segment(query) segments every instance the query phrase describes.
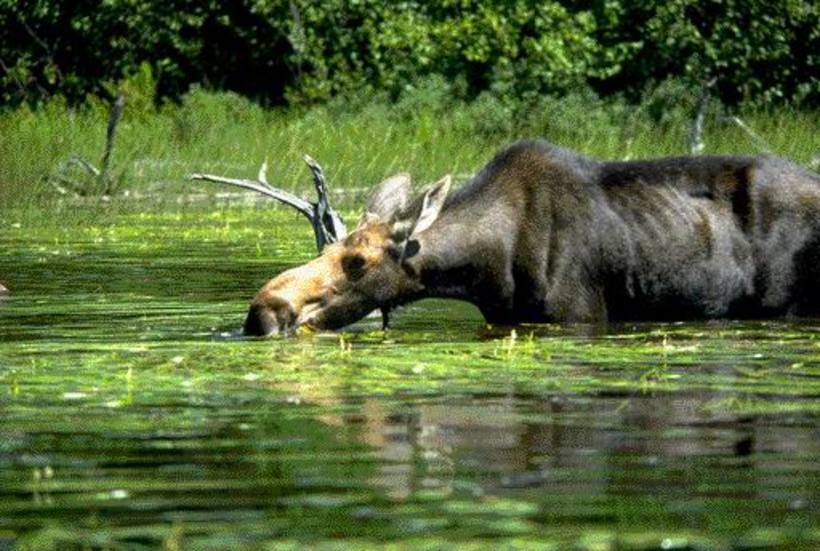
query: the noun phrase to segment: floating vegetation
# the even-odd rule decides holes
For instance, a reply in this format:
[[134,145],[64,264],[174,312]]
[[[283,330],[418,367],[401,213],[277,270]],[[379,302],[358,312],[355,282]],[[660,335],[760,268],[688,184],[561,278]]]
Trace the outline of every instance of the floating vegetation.
[[205,548],[375,547],[385,542],[408,548],[686,549],[813,548],[820,545],[820,327],[818,320],[725,321],[671,324],[487,326],[470,305],[441,301],[420,302],[397,312],[387,333],[374,318],[337,333],[304,332],[293,338],[247,339],[235,336],[250,297],[269,276],[312,255],[311,230],[278,208],[264,214],[234,207],[214,212],[120,213],[98,222],[69,225],[2,223],[0,278],[10,291],[0,311],[0,548]]

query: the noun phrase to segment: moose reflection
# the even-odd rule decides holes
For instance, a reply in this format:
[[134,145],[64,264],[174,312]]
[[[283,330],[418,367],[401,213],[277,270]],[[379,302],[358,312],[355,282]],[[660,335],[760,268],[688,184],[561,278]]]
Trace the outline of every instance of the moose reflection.
[[[458,393],[423,397],[370,396],[350,391],[348,375],[327,375],[309,381],[285,382],[275,387],[309,405],[310,418],[335,429],[340,440],[351,439],[368,444],[373,462],[367,482],[394,500],[410,499],[417,490],[434,489],[447,496],[467,493],[524,497],[529,489],[537,489],[540,499],[573,495],[573,499],[590,504],[597,496],[664,497],[660,502],[666,508],[674,499],[689,500],[697,494],[720,491],[723,506],[735,509],[738,501],[773,498],[777,502],[814,503],[820,490],[810,483],[813,472],[804,468],[816,455],[820,442],[801,416],[734,414],[728,404],[750,399],[747,390],[736,391],[731,386],[674,391],[663,382],[640,391],[614,390],[580,395],[574,392],[517,393],[518,384],[494,382],[491,393]],[[744,362],[715,363],[719,348],[708,345],[703,351],[709,362],[685,366],[682,371],[742,384],[744,377],[737,369]],[[586,379],[588,367],[570,363],[562,368],[565,377]],[[269,417],[269,429],[280,430],[281,413]],[[743,330],[741,325],[732,325],[733,333]],[[767,402],[764,392],[753,396]],[[632,366],[618,374],[623,379]],[[600,512],[601,501],[591,510]],[[613,363],[606,368],[619,370]]]
[[464,187],[450,194],[451,178],[447,175],[419,197],[411,197],[410,176],[401,173],[377,185],[357,226],[346,238],[327,245],[316,260],[285,272],[265,284],[252,301],[243,329],[248,336],[291,332],[301,324],[320,329],[341,328],[380,308],[385,313],[402,304],[426,297],[456,298],[474,303],[490,323],[742,317],[815,314],[820,308],[818,268],[820,261],[820,177],[788,161],[770,156],[681,157],[629,162],[601,162],[541,141],[523,141],[504,149]]

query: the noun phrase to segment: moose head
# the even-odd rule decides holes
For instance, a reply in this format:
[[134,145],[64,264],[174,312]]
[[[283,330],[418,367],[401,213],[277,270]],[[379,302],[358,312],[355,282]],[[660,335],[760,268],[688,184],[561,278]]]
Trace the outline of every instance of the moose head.
[[439,216],[451,184],[451,176],[445,176],[424,193],[412,200],[410,175],[398,174],[381,182],[371,193],[366,210],[355,229],[343,239],[326,245],[317,259],[286,271],[266,283],[254,297],[244,324],[244,334],[255,336],[292,333],[298,327],[304,325],[318,329],[336,329],[352,323],[379,309],[384,313],[393,307],[419,296],[424,291],[419,275],[408,260],[419,252],[419,243],[414,238],[429,227]]

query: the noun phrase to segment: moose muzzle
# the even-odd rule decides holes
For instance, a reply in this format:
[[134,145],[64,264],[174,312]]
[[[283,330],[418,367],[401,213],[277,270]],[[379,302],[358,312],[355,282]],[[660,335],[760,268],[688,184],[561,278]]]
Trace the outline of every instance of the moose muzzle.
[[244,334],[250,336],[265,336],[273,334],[291,334],[320,308],[343,275],[340,260],[341,251],[339,245],[329,245],[321,256],[304,265],[288,270],[266,283],[252,300],[243,328]]

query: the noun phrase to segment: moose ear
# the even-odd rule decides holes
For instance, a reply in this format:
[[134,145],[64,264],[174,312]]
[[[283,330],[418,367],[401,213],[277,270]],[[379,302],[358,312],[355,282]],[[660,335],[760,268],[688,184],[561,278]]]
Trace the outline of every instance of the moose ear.
[[420,213],[411,234],[417,234],[429,228],[438,217],[447,197],[452,181],[452,177],[448,174],[434,184],[432,188],[426,192],[424,196]]
[[366,213],[362,220],[365,221],[368,214],[375,215],[381,219],[387,221],[391,219],[406,208],[409,201],[411,181],[408,173],[400,173],[389,178],[378,184],[372,192],[368,201]]

